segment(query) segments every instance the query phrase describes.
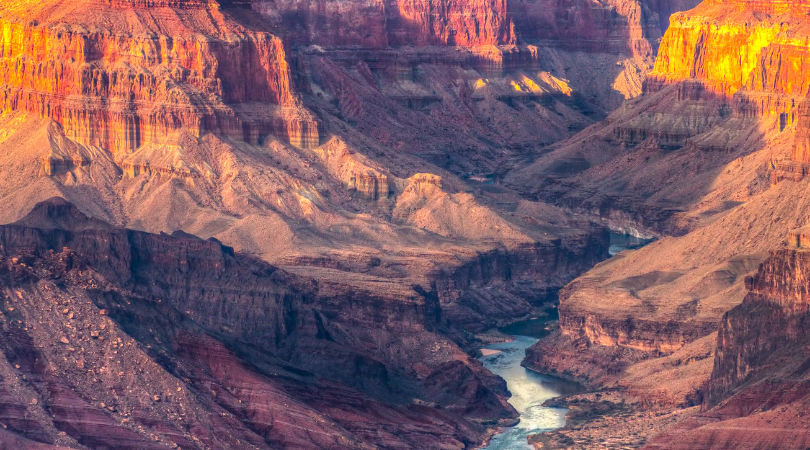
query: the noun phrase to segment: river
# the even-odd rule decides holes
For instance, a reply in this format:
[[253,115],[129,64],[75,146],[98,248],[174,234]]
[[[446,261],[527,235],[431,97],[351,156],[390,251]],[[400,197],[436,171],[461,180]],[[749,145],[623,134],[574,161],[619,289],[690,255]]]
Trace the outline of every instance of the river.
[[[520,365],[525,355],[525,350],[547,334],[546,323],[557,318],[551,317],[517,323],[501,329],[503,333],[513,336],[514,341],[490,345],[481,349],[496,353],[479,358],[487,369],[504,379],[512,396],[508,401],[520,414],[520,422],[516,426],[504,429],[501,433],[494,436],[485,450],[532,450],[526,440],[529,435],[564,427],[567,409],[545,407],[541,405],[549,399],[582,391],[582,387],[576,384],[527,370]],[[611,234],[609,253],[611,257],[624,250],[638,248],[651,241],[621,234]]]
[[545,334],[545,319],[537,319],[530,321],[522,322],[503,329],[503,331],[514,336],[514,341],[490,345],[484,348],[498,353],[479,358],[487,369],[506,380],[508,388],[512,395],[508,402],[520,413],[520,423],[513,427],[507,428],[501,433],[493,437],[486,450],[530,450],[527,440],[528,435],[551,430],[564,426],[567,409],[545,407],[541,405],[548,399],[581,391],[581,387],[573,383],[540,374],[526,369],[520,365],[525,355],[525,350]]

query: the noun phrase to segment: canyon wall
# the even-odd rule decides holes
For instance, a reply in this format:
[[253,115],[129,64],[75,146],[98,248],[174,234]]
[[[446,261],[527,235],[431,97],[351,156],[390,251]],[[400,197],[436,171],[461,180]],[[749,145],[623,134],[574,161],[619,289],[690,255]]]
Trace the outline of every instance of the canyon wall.
[[616,53],[637,51],[649,54],[669,24],[669,15],[697,6],[697,0],[662,1],[622,0],[587,2],[577,0],[536,2],[479,0],[468,1],[422,2],[365,1],[344,3],[325,0],[305,1],[290,0],[278,1],[260,0],[253,3],[253,7],[290,32],[294,43],[299,45],[340,46],[358,46],[369,48],[399,47],[404,45],[423,46],[455,46],[508,45],[543,42],[572,50]]
[[[761,265],[757,274],[746,281],[750,292],[741,305],[729,311],[724,318],[718,339],[714,369],[707,403],[708,407],[715,406],[736,390],[755,379],[763,376],[762,372],[778,367],[780,371],[786,369],[774,360],[779,354],[783,357],[801,348],[803,353],[809,339],[806,324],[810,314],[808,291],[810,287],[807,277],[810,272],[810,253],[802,250],[784,249],[775,252]],[[786,364],[804,364],[804,357],[790,361],[780,360]],[[798,377],[804,376],[803,370],[792,374]]]
[[[807,448],[806,403],[804,309],[802,305],[803,251],[783,250],[768,256],[794,230],[789,242],[802,242],[807,222],[807,106],[807,2],[706,1],[692,10],[675,14],[661,44],[655,66],[645,82],[645,94],[610,114],[604,122],[556,145],[527,168],[510,173],[507,183],[541,200],[599,217],[615,228],[660,238],[641,249],[621,253],[572,282],[561,292],[560,329],[527,352],[526,366],[601,386],[600,396],[616,395],[614,409],[598,412],[599,395],[582,402],[595,415],[594,423],[553,433],[555,442],[585,449],[594,439],[609,437],[628,444],[641,433],[648,448],[708,449]],[[657,415],[671,415],[665,424],[652,418]],[[633,413],[619,412],[628,403],[633,405]]]
[[810,315],[808,304],[808,274],[810,270],[810,252],[789,248],[775,251],[745,283],[750,291],[743,302],[724,316],[718,336],[714,367],[701,414],[687,420],[653,440],[647,448],[684,449],[688,448],[723,449],[802,449],[810,443],[810,434],[804,418],[810,411],[810,392],[808,388],[808,359],[810,344],[807,326]]
[[[4,111],[22,110],[53,119],[60,123],[71,138],[118,153],[130,153],[146,143],[160,141],[165,135],[184,129],[197,136],[211,132],[255,142],[269,134],[276,134],[300,146],[317,145],[317,126],[306,112],[297,107],[290,81],[290,72],[281,39],[271,34],[247,29],[218,12],[216,3],[181,2],[181,7],[159,3],[144,5],[118,2],[109,7],[100,2],[88,5],[86,13],[78,23],[67,23],[46,14],[34,21],[23,22],[12,9],[1,13],[0,68],[1,106]],[[121,8],[134,8],[128,22],[121,23]],[[106,15],[117,19],[99,26],[95,20]],[[166,20],[164,15],[171,12],[182,22]],[[251,105],[247,116],[241,105]],[[259,103],[273,105],[257,107]]]
[[[617,110],[597,129],[572,139],[570,146],[563,142],[558,143],[553,154],[541,157],[531,166],[513,172],[514,186],[547,201],[611,216],[613,222],[632,221],[654,232],[682,234],[689,225],[678,214],[711,188],[697,178],[689,189],[681,180],[670,179],[661,186],[660,177],[668,177],[664,160],[710,172],[733,160],[731,153],[747,154],[762,149],[763,141],[782,139],[795,129],[797,138],[793,157],[774,153],[771,183],[786,179],[800,179],[808,169],[802,166],[804,147],[803,101],[810,91],[807,66],[808,56],[805,4],[736,1],[728,2],[706,1],[692,10],[675,13],[661,43],[654,67],[644,82],[644,97]],[[628,158],[620,147],[635,153],[646,162],[653,152],[661,158],[660,174],[647,180],[643,175],[652,169],[621,172],[620,158]],[[590,176],[599,166],[622,179],[624,189],[614,191],[609,185],[600,186],[601,180],[611,178],[603,175]],[[547,178],[548,182],[530,182],[539,178]],[[639,164],[639,159],[634,157],[631,164]],[[560,179],[566,179],[566,185],[560,186]],[[682,149],[686,152],[664,154]],[[635,189],[625,189],[629,182]]]
[[808,61],[807,34],[803,27],[807,8],[806,3],[782,2],[752,2],[740,0],[731,2],[706,1],[694,10],[673,15],[671,25],[662,42],[655,66],[648,79],[648,90],[655,91],[663,84],[677,83],[683,80],[698,80],[707,91],[732,98],[731,103],[734,112],[740,116],[783,115],[783,126],[795,123],[798,104],[810,91],[810,80],[806,66]]
[[507,15],[506,1],[481,0],[436,2],[412,1],[403,2],[368,0],[353,2],[340,2],[325,0],[303,1],[294,0],[272,1],[255,1],[253,7],[270,18],[290,33],[295,45],[343,46],[361,46],[365,48],[375,48],[398,47],[407,45],[422,46],[455,46],[508,45],[516,43],[515,31]]
[[[215,240],[203,240],[183,233],[156,235],[117,228],[86,216],[62,199],[44,202],[17,224],[0,226],[0,255],[4,305],[0,317],[4,359],[0,389],[0,419],[4,425],[3,444],[13,436],[42,444],[100,446],[123,448],[245,448],[377,448],[381,447],[440,448],[449,442],[458,447],[479,443],[485,432],[484,424],[510,423],[516,414],[503,400],[506,386],[448,340],[430,331],[437,327],[438,316],[429,296],[400,297],[396,303],[370,298],[330,294],[311,279],[295,276],[257,260],[237,254]],[[409,341],[422,343],[415,353]],[[385,429],[382,435],[370,430]]]
[[[727,236],[705,217],[719,217],[736,204],[718,204],[723,199],[749,199],[769,188],[768,177],[775,164],[766,169],[768,141],[777,149],[793,142],[792,130],[796,130],[794,157],[801,158],[805,130],[801,101],[808,94],[806,17],[803,3],[794,8],[776,3],[738,2],[704,2],[693,10],[675,14],[662,41],[655,66],[646,83],[644,96],[612,114],[603,124],[557,145],[554,151],[514,174],[516,185],[532,183],[531,192],[545,200],[599,216],[615,226],[626,227],[628,223],[665,234],[684,235],[680,245],[690,247],[703,236]],[[610,377],[596,369],[594,379],[614,379],[637,360],[667,355],[714,332],[725,309],[708,311],[697,306],[705,301],[722,299],[729,309],[737,303],[730,291],[739,292],[745,274],[753,268],[757,260],[733,252],[756,253],[738,243],[726,244],[721,256],[702,258],[682,252],[675,240],[655,246],[674,257],[669,265],[629,257],[640,265],[632,267],[627,259],[616,258],[570,284],[561,294],[560,319],[560,355],[593,353],[595,359],[627,351],[623,364],[617,364]],[[552,344],[530,353],[527,362],[552,369],[558,364],[573,376],[587,376],[593,367],[585,363],[579,370],[564,357],[554,363]],[[781,236],[775,229],[757,247],[778,242]],[[754,168],[741,175],[742,164],[749,158]],[[681,263],[681,258],[696,262],[690,269]],[[664,304],[662,298],[671,298],[674,303]],[[718,272],[717,264],[728,267]],[[547,182],[535,182],[545,175]]]

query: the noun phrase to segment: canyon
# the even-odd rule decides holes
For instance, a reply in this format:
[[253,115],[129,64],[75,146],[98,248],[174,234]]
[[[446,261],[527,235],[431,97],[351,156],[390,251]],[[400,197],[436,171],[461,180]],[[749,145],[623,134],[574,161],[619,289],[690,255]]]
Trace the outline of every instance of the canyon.
[[[597,392],[572,397],[553,404],[573,407],[567,428],[530,438],[537,448],[796,448],[805,448],[806,438],[802,417],[801,371],[788,372],[805,361],[800,332],[792,331],[792,313],[800,324],[802,308],[782,284],[801,289],[801,268],[781,260],[803,245],[807,198],[804,173],[807,125],[806,110],[806,7],[803,3],[802,2],[706,1],[695,8],[675,15],[662,41],[653,71],[646,78],[643,95],[612,112],[605,121],[553,146],[530,164],[508,175],[506,182],[527,196],[600,218],[611,227],[658,239],[642,249],[624,252],[584,274],[560,292],[560,329],[528,350],[525,366],[580,381],[595,388]],[[784,344],[782,359],[767,359]]]
[[151,0],[25,0],[0,4],[0,180],[3,282],[0,448],[475,448],[517,417],[504,384],[473,358],[488,329],[532,316],[555,299],[560,288],[608,255],[608,232],[604,226],[494,182],[514,161],[591,125],[628,98],[639,95],[669,15],[690,2],[403,2]]
[[[22,221],[1,227],[4,286],[2,324],[4,358],[0,410],[5,446],[16,442],[24,448],[67,447],[96,448],[357,448],[441,446],[454,449],[481,438],[484,423],[510,420],[515,414],[502,400],[503,384],[435,330],[440,326],[434,298],[401,299],[399,305],[322,294],[316,281],[285,272],[252,257],[239,255],[215,240],[205,240],[183,233],[157,235],[118,228],[86,216],[64,200],[56,198],[39,204]],[[417,377],[418,368],[430,372],[426,377]],[[420,342],[418,349],[407,346],[408,341]],[[427,406],[440,401],[443,408]]]
[[[0,4],[0,240],[1,291],[0,448],[478,448],[500,427],[517,423],[506,385],[475,359],[477,348],[503,338],[490,329],[535,316],[559,298],[559,327],[526,351],[525,367],[580,382],[593,389],[550,402],[570,409],[566,428],[529,438],[536,448],[802,448],[806,446],[804,299],[810,163],[810,121],[806,2],[735,0],[443,0],[439,2],[378,0],[22,0]],[[656,240],[608,259],[609,229]],[[790,428],[792,439],[776,439]]]

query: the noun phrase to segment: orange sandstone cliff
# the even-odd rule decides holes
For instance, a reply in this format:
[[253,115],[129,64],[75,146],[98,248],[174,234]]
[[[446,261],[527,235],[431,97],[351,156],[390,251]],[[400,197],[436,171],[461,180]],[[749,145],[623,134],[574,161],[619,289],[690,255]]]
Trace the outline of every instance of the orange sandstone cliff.
[[1,64],[2,108],[6,111],[22,110],[55,120],[62,125],[68,137],[118,153],[128,153],[167,134],[181,129],[198,136],[210,131],[255,142],[273,133],[299,146],[317,146],[317,124],[298,106],[290,85],[290,72],[281,40],[270,33],[252,30],[223,15],[216,2],[65,2],[20,2],[4,6],[0,12],[0,23],[3,33],[0,43]]

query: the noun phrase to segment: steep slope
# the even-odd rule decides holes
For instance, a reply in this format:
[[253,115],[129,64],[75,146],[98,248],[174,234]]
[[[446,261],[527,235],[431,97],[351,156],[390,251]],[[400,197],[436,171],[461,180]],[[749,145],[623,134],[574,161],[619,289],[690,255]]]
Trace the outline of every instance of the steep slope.
[[[382,304],[356,294],[351,297],[330,294],[309,279],[296,277],[252,258],[239,255],[215,241],[183,235],[156,235],[121,229],[87,217],[66,202],[56,199],[41,204],[18,224],[0,226],[3,303],[0,319],[4,357],[0,385],[0,418],[4,431],[0,441],[8,445],[15,440],[91,448],[461,448],[481,440],[487,424],[514,417],[514,411],[500,398],[507,393],[502,383],[452,343],[436,334],[435,298],[401,299],[399,305]],[[422,343],[420,352],[407,346],[411,340]],[[452,398],[435,393],[455,393]]]
[[[792,230],[806,226],[807,185],[801,166],[806,130],[803,101],[807,93],[804,47],[809,34],[804,3],[707,1],[691,11],[676,14],[661,44],[655,70],[648,76],[644,95],[611,114],[605,122],[593,126],[539,156],[530,167],[512,172],[506,181],[527,195],[598,217],[616,229],[660,238],[643,249],[624,253],[600,265],[566,287],[561,294],[560,331],[529,349],[526,366],[579,379],[610,390],[606,407],[592,397],[571,400],[600,419],[594,426],[567,430],[547,436],[546,448],[586,448],[591,439],[610,439],[622,445],[638,446],[697,411],[695,407],[714,395],[708,386],[715,352],[714,335],[724,322],[723,315],[741,303],[746,293],[744,282]],[[735,430],[738,426],[724,423],[693,442],[689,433],[678,436],[679,448],[722,448],[724,435],[741,445],[766,445]],[[769,424],[750,424],[768,437]]]
[[[674,15],[671,27],[662,41],[655,67],[645,83],[646,95],[614,112],[605,122],[553,147],[553,151],[539,157],[532,165],[511,175],[508,181],[528,194],[606,216],[614,215],[617,221],[628,220],[654,231],[682,234],[696,220],[693,214],[678,214],[712,195],[713,185],[723,167],[740,158],[777,143],[772,158],[776,160],[789,156],[783,146],[793,144],[793,137],[781,135],[793,130],[800,115],[800,105],[808,93],[805,47],[802,43],[808,36],[806,16],[800,8],[776,8],[771,2],[705,2],[691,11]],[[746,197],[746,192],[730,192],[725,199],[739,201]],[[748,192],[761,191],[767,184],[751,182]],[[709,208],[720,207],[716,200]]]
[[810,434],[804,418],[810,407],[807,388],[808,346],[807,326],[808,314],[806,295],[808,254],[806,250],[781,249],[772,253],[748,282],[750,292],[742,303],[725,315],[718,339],[716,356],[704,412],[654,440],[648,448],[744,449],[749,448],[794,449],[806,448],[810,441]]

